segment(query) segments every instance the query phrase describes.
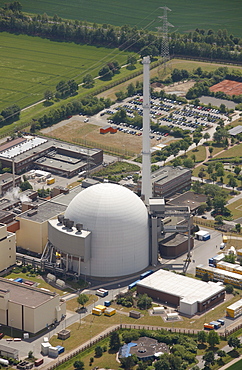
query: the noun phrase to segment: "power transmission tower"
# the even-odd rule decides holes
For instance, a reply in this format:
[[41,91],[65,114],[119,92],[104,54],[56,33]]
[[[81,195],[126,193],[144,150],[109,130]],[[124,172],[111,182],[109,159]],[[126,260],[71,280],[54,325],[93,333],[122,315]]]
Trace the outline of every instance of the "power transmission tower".
[[[158,16],[158,18],[162,20],[162,27],[157,27],[157,28],[161,35],[161,52],[160,57],[161,55],[161,61],[163,68],[164,74],[166,73],[167,65],[170,59],[169,47],[168,32],[168,27],[175,27],[167,21],[167,11],[172,11],[166,5],[165,7],[161,7],[159,8],[164,10],[164,15],[162,16]],[[159,71],[159,75],[161,72],[161,66],[160,64]]]

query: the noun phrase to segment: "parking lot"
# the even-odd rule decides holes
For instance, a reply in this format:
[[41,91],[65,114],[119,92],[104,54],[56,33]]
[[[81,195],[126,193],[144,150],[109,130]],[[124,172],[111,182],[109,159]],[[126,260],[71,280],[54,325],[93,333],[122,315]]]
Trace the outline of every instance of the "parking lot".
[[[228,117],[222,113],[218,109],[187,104],[185,105],[180,102],[165,98],[164,99],[152,97],[150,101],[150,114],[151,124],[158,124],[161,128],[155,131],[151,129],[150,134],[151,139],[155,138],[159,141],[164,136],[169,135],[169,129],[166,133],[166,126],[170,129],[174,127],[180,127],[181,129],[188,130],[192,133],[197,127],[201,127],[203,131],[208,129],[218,122],[219,119],[225,119]],[[128,118],[134,118],[136,115],[143,116],[143,99],[141,95],[136,95],[136,96],[125,100],[125,102],[116,104],[109,109],[106,109],[99,113],[100,117],[105,118],[107,123],[118,125],[118,130],[128,134],[142,136],[142,128],[134,125],[123,122],[119,123],[113,121],[110,117],[119,110],[124,109]]]

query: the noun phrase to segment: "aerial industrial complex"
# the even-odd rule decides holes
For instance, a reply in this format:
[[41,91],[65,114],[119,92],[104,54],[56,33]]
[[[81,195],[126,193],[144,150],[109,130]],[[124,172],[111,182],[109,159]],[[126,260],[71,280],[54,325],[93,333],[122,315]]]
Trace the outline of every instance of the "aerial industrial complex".
[[[224,283],[242,288],[242,269],[237,265],[232,266],[222,260],[224,256],[220,255],[213,266],[209,261],[209,266],[196,265],[193,256],[195,243],[205,243],[211,238],[210,231],[193,229],[193,219],[201,203],[206,201],[208,196],[187,192],[191,185],[191,170],[182,167],[164,166],[151,173],[150,141],[149,137],[150,127],[149,57],[144,57],[143,128],[142,174],[137,184],[137,195],[127,187],[110,181],[103,182],[98,178],[87,178],[91,168],[101,168],[103,164],[103,151],[99,149],[90,149],[42,137],[28,135],[9,141],[0,148],[0,160],[3,166],[12,170],[12,174],[4,174],[0,179],[0,192],[3,197],[0,202],[0,272],[5,273],[17,263],[31,264],[35,272],[36,266],[47,273],[46,281],[56,288],[64,289],[67,276],[76,282],[82,277],[86,287],[96,282],[112,283],[118,285],[120,295],[120,281],[125,280],[126,290],[121,294],[146,295],[156,302],[157,308],[152,311],[160,315],[166,310],[167,320],[185,316],[201,315],[225,300],[226,289]],[[60,323],[65,317],[67,313],[65,300],[58,294],[44,288],[38,288],[37,283],[22,278],[0,279],[0,321],[1,325],[17,329],[26,334],[30,333],[34,335]],[[48,199],[40,198],[35,190],[28,190],[14,196],[15,189],[21,182],[21,175],[24,171],[27,179],[36,178],[39,183],[44,181],[51,186],[55,181],[52,175],[69,178],[85,173],[86,179],[79,180],[83,183],[69,189],[61,186],[52,186]],[[140,359],[152,360],[160,357],[160,351],[169,353],[169,348],[153,339],[140,338],[134,345],[125,345],[120,349],[119,357],[126,357],[133,353]],[[172,268],[175,259],[185,256],[179,272],[186,272],[187,265],[192,262],[197,276],[203,278],[207,276],[207,281],[192,278],[160,268],[163,258],[172,263],[162,266]],[[111,301],[103,301],[92,309],[91,314],[111,316],[117,313],[117,309],[111,307]],[[227,308],[227,316],[235,318],[242,314],[241,301]],[[107,289],[97,289],[96,294],[103,299],[108,293]],[[140,312],[130,311],[129,316],[137,320],[142,316]],[[100,133],[114,132],[112,126],[100,128]],[[43,354],[46,347],[51,348],[47,337],[41,345]],[[62,340],[68,338],[71,333],[64,330]],[[143,344],[153,347],[144,352]],[[130,284],[126,280],[134,278],[134,282]],[[12,198],[7,194],[13,189]],[[0,346],[0,353],[7,350]],[[53,351],[57,353],[60,348],[55,347]],[[136,286],[136,294],[131,292]],[[63,280],[57,279],[61,275]],[[149,266],[150,270],[144,272]]]

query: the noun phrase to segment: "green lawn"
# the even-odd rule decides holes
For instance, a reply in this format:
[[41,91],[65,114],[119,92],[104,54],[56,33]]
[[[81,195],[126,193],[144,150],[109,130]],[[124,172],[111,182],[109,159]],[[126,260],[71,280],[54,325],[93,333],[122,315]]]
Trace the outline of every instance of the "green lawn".
[[[3,32],[1,35],[1,52],[0,75],[1,82],[0,89],[0,110],[14,103],[18,104],[22,108],[44,98],[44,93],[48,88],[55,92],[55,87],[59,81],[64,80],[73,79],[80,84],[87,73],[91,73],[93,77],[97,76],[101,67],[107,63],[116,60],[122,65],[126,62],[128,53],[126,52],[121,52],[117,49],[112,49],[83,45],[79,45],[72,43],[56,42],[45,39],[23,35],[14,35]],[[124,69],[119,75],[131,72]],[[95,86],[101,85],[103,82],[97,81]],[[86,93],[88,92],[82,88]]]
[[229,367],[228,370],[241,370],[242,368],[242,359],[240,360],[234,364]]
[[[153,0],[149,1],[145,0],[117,0],[113,1],[105,0],[96,0],[82,1],[70,0],[67,2],[64,0],[50,0],[47,2],[43,0],[34,1],[30,0],[21,0],[24,12],[41,14],[46,13],[51,16],[55,14],[63,18],[74,19],[102,24],[111,24],[121,26],[125,24],[136,26],[140,29],[149,25],[148,29],[155,30],[158,25],[158,15],[163,15],[161,7],[166,5],[158,0]],[[242,36],[241,11],[240,0],[233,0],[229,1],[223,0],[204,0],[193,4],[189,2],[184,3],[179,0],[170,0],[168,6],[172,11],[168,13],[168,21],[174,25],[173,30],[180,32],[189,32],[197,28],[206,30],[211,29],[215,30],[222,29],[227,29],[229,34],[231,33],[237,36]],[[0,6],[4,5],[5,0],[0,0]]]
[[198,163],[204,161],[206,158],[206,150],[205,146],[201,145],[196,148],[187,152],[187,157],[190,158],[194,155],[195,155],[195,162]]
[[227,158],[241,157],[242,155],[242,143],[234,145],[232,148],[231,148],[216,156],[216,159]]
[[234,202],[227,206],[228,209],[232,212],[233,218],[234,219],[238,219],[236,218],[242,217],[242,199],[238,199],[238,200]]

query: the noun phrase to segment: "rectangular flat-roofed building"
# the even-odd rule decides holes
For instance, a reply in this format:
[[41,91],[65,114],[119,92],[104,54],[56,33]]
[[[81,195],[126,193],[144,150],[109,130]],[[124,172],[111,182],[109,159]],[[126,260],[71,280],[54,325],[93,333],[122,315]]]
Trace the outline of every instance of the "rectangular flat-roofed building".
[[[181,167],[163,166],[165,167],[160,167],[157,171],[153,172],[151,176],[152,188],[153,197],[161,197],[168,198],[182,191],[190,189],[191,183],[191,172],[189,169]],[[139,192],[141,190],[141,180],[139,180],[137,184]]]
[[193,315],[198,312],[202,312],[214,305],[223,301],[225,296],[225,289],[221,283],[205,282],[161,269],[137,283],[137,293],[142,294],[146,294],[154,299],[173,305],[178,308],[179,312],[189,315]]
[[10,326],[20,330],[32,333],[36,333],[50,325],[56,321],[60,321],[62,316],[66,314],[66,305],[64,300],[62,301],[57,293],[52,292],[33,287],[26,286],[20,283],[1,278],[0,279],[0,324]]

